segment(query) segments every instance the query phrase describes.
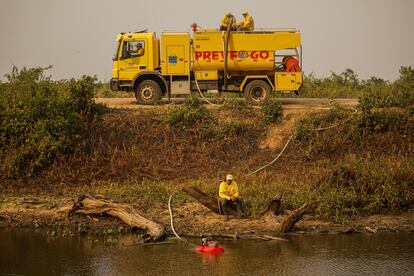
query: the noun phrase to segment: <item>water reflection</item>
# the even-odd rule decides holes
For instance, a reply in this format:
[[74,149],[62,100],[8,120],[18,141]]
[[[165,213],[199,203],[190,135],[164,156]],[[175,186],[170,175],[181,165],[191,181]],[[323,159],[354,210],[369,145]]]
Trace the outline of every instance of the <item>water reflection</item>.
[[344,235],[302,236],[290,237],[288,242],[273,241],[265,242],[248,241],[224,242],[225,252],[217,255],[205,254],[195,251],[192,247],[185,244],[169,244],[154,246],[122,246],[134,240],[134,236],[123,236],[117,247],[92,246],[92,241],[84,237],[63,237],[49,240],[46,233],[40,231],[0,230],[0,274],[47,275],[162,275],[320,275],[359,275],[363,274],[386,275],[414,275],[414,234]]

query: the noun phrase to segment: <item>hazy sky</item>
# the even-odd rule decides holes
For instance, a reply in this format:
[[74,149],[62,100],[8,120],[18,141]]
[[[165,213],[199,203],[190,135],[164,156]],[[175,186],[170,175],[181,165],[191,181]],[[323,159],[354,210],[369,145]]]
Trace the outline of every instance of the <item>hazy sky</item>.
[[302,35],[304,70],[308,74],[313,72],[318,76],[328,76],[330,71],[339,72],[351,67],[361,78],[367,78],[373,75],[392,80],[398,77],[399,65],[414,65],[414,0],[297,0],[293,1],[267,0],[246,1],[220,0],[191,1],[179,0],[159,1],[137,0],[133,1],[87,0],[0,0],[0,79],[4,80],[3,75],[11,70],[13,64],[19,67],[47,66],[51,64],[55,67],[51,72],[55,79],[77,77],[83,74],[96,74],[100,80],[110,79],[116,34],[120,32],[148,29],[159,34],[164,30],[189,30],[192,22],[196,22],[204,28],[217,28],[223,14],[229,10],[241,21],[241,11],[248,10],[254,18],[256,28],[291,27],[301,30]]

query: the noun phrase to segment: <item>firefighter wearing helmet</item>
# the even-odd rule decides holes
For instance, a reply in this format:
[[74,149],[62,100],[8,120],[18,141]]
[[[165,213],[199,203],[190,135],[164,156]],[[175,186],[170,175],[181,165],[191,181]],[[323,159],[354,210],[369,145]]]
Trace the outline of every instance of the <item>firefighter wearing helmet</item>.
[[228,213],[228,211],[231,206],[232,205],[236,205],[239,218],[243,217],[244,215],[242,208],[242,202],[239,196],[239,192],[237,183],[233,180],[233,176],[230,174],[228,174],[225,179],[225,181],[221,182],[220,186],[219,187],[219,200],[221,209],[224,215],[224,219],[226,222],[229,218]]
[[254,31],[254,22],[253,17],[249,15],[247,11],[245,11],[242,13],[243,17],[243,21],[238,23],[237,26],[239,31]]
[[232,31],[236,31],[237,29],[237,24],[235,16],[230,13],[232,12],[228,12],[222,17],[220,25],[220,31],[226,31],[228,26],[230,25],[230,30]]

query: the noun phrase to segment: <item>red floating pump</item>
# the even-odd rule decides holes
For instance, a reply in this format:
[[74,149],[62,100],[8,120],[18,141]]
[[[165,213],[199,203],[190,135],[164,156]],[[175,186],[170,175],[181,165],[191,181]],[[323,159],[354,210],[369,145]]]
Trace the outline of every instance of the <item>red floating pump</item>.
[[196,246],[196,251],[197,251],[205,253],[217,253],[224,252],[224,248],[220,246],[218,242],[214,241],[206,241],[204,239],[202,245]]
[[224,248],[220,246],[215,247],[205,246],[196,246],[196,250],[200,252],[207,253],[217,253],[224,252]]

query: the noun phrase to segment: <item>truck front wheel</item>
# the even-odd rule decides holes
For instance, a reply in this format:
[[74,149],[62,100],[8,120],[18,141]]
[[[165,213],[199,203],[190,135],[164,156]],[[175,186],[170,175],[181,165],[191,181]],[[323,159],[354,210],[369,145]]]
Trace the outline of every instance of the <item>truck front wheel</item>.
[[246,87],[244,92],[244,96],[247,101],[253,104],[257,104],[262,103],[268,101],[271,96],[271,88],[268,83],[262,80],[254,80],[250,82],[249,82]]
[[137,101],[140,104],[145,104],[147,105],[154,104],[158,103],[161,99],[162,97],[162,93],[161,88],[158,83],[152,80],[143,80],[137,87],[135,94]]

